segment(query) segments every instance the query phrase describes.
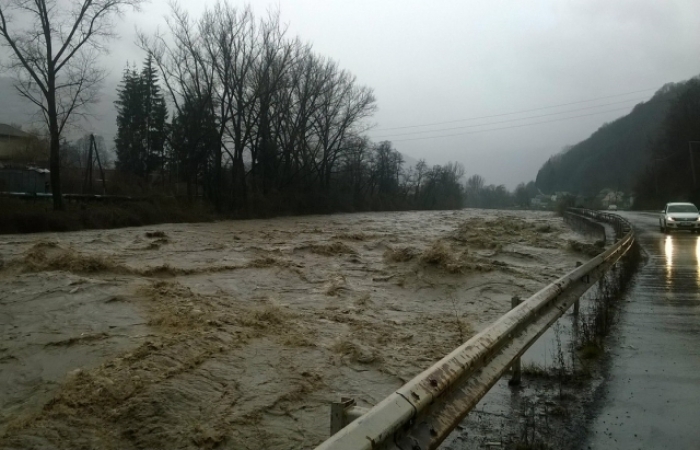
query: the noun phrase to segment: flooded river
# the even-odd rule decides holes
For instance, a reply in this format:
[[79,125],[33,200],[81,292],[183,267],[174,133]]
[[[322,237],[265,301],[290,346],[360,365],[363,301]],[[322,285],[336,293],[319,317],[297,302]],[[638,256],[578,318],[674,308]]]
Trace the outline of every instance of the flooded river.
[[571,250],[591,240],[574,232],[550,212],[459,211],[345,214],[197,224],[169,224],[150,227],[54,234],[0,235],[0,448],[90,448],[113,449],[175,448],[293,449],[314,447],[328,436],[329,403],[341,395],[354,397],[361,406],[373,405],[508,310],[513,295],[525,298],[589,257]]

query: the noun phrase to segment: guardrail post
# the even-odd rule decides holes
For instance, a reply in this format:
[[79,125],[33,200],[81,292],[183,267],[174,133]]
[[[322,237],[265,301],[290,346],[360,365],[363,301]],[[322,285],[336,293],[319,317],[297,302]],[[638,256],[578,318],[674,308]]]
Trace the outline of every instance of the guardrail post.
[[[580,298],[575,301],[573,311],[574,316],[578,316],[579,315],[580,303]],[[582,263],[580,262],[576,262],[576,267],[578,267],[582,266]]]
[[[521,359],[517,357],[514,361],[511,367],[512,371],[511,378],[508,383],[511,386],[515,386],[520,385],[521,381]],[[513,296],[511,300],[511,309],[517,307],[522,301],[519,296]]]
[[350,423],[358,418],[370,409],[355,406],[355,400],[351,398],[341,397],[340,402],[332,402],[331,407],[330,430],[330,436],[332,436],[344,428]]
[[339,431],[345,426],[344,421],[344,414],[345,408],[350,406],[354,404],[354,400],[347,398],[341,398],[340,402],[332,402],[331,407],[330,430],[330,434],[331,436],[335,434]]

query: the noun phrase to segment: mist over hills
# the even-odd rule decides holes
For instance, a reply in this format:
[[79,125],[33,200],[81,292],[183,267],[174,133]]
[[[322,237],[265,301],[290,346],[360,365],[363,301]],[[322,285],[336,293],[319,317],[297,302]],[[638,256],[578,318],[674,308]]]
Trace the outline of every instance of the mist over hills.
[[536,179],[536,186],[545,193],[566,192],[587,196],[595,195],[605,188],[620,190],[628,192],[632,191],[639,176],[649,164],[651,156],[650,145],[659,133],[673,100],[684,90],[687,82],[665,84],[649,101],[640,103],[628,114],[602,126],[587,139],[549,158],[539,170]]

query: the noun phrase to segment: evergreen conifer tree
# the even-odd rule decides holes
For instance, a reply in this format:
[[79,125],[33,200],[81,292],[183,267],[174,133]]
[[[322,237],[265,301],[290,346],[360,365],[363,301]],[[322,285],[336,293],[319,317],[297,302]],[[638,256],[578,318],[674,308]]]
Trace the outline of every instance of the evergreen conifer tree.
[[127,67],[118,91],[118,98],[115,103],[118,111],[117,123],[118,129],[115,141],[117,157],[117,168],[121,171],[133,174],[147,180],[152,173],[156,171],[164,172],[166,161],[165,153],[167,110],[164,97],[158,85],[158,78],[151,55],[149,55],[140,74],[135,69]]

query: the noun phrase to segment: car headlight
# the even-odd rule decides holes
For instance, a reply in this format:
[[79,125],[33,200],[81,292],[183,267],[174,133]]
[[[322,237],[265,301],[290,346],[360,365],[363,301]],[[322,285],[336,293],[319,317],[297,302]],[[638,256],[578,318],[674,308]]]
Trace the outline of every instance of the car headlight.
[[676,221],[673,219],[675,218],[670,217],[669,218],[668,216],[667,221],[672,222]]

